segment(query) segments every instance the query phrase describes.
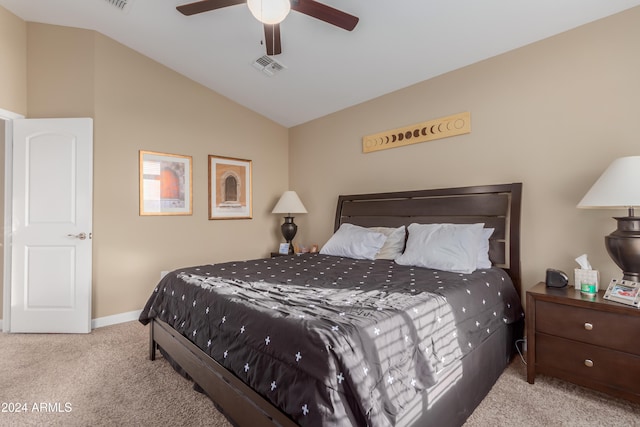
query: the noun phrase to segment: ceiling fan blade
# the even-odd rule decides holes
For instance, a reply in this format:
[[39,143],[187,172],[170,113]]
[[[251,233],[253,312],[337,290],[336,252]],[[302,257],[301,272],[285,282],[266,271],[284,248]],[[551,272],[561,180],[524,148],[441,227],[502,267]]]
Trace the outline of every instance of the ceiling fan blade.
[[291,9],[339,27],[349,31],[353,30],[359,21],[359,18],[321,3],[311,0],[291,0]]
[[235,5],[239,4],[246,3],[246,0],[203,0],[192,3],[182,5],[175,7],[178,11],[187,16],[201,13],[213,10]]
[[280,54],[282,50],[281,49],[280,24],[271,25],[267,24],[264,24],[265,40],[267,55],[271,56]]

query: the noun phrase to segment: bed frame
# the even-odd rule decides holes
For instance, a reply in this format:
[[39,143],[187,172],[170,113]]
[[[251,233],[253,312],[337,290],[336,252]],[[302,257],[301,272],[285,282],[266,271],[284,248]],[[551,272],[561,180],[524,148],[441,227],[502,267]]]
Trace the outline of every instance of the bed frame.
[[[436,223],[440,222],[469,223],[484,222],[486,227],[492,227],[496,229],[490,240],[490,258],[494,264],[506,269],[520,295],[521,289],[520,252],[520,212],[522,183],[427,190],[338,196],[335,224],[335,230],[344,222],[365,226],[384,226],[395,227],[412,223]],[[297,426],[290,418],[167,324],[159,320],[152,320],[150,327],[149,358],[155,360],[158,347],[206,392],[220,410],[238,426]],[[484,397],[484,392],[477,399]]]

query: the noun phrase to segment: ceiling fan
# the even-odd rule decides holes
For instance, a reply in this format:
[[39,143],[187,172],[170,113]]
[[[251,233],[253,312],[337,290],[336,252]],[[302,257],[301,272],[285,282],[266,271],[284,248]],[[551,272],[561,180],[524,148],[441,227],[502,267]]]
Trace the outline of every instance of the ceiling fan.
[[[358,23],[359,18],[313,0],[240,0],[202,0],[196,2],[177,6],[177,10],[187,16],[235,5],[247,3],[253,15],[264,24],[265,40],[267,55],[276,55],[282,53],[279,22],[283,20],[291,9],[349,31],[353,30]],[[270,7],[270,2],[280,3],[285,10],[274,20],[270,20],[262,11]]]

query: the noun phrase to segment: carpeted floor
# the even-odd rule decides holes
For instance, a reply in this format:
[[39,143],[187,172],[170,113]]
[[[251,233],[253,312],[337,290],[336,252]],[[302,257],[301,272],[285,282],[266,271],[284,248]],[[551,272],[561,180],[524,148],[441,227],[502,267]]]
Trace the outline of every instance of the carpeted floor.
[[601,393],[589,390],[558,379],[542,376],[536,376],[535,385],[526,382],[526,367],[518,356],[498,380],[491,391],[465,423],[465,427],[505,426],[536,427],[540,426],[551,427],[597,427],[629,427],[640,426],[640,404],[636,404]]
[[[40,335],[0,334],[0,426],[206,426],[227,427],[232,426],[216,409],[208,398],[194,391],[191,383],[180,376],[161,358],[153,362],[147,360],[148,330],[137,322],[128,323],[97,329],[87,335]],[[549,378],[539,377],[533,386],[526,383],[524,366],[518,357],[504,373],[487,397],[467,421],[465,427],[490,426],[640,426],[640,406]]]
[[[207,397],[194,391],[191,383],[180,376],[161,358],[153,362],[148,359],[148,329],[136,321],[93,330],[89,335],[42,335],[0,334],[0,402],[27,403],[26,412],[14,413],[0,412],[0,426],[167,426],[190,425],[227,427],[231,425],[215,408]],[[40,412],[33,410],[33,405],[51,404],[53,412]]]

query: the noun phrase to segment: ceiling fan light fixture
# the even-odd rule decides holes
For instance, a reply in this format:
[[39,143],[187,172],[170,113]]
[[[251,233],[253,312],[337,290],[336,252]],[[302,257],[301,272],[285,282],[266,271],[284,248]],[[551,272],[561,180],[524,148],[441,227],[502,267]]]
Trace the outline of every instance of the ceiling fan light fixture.
[[270,25],[278,24],[284,20],[291,10],[291,5],[289,0],[247,0],[248,7],[254,17],[262,23]]

